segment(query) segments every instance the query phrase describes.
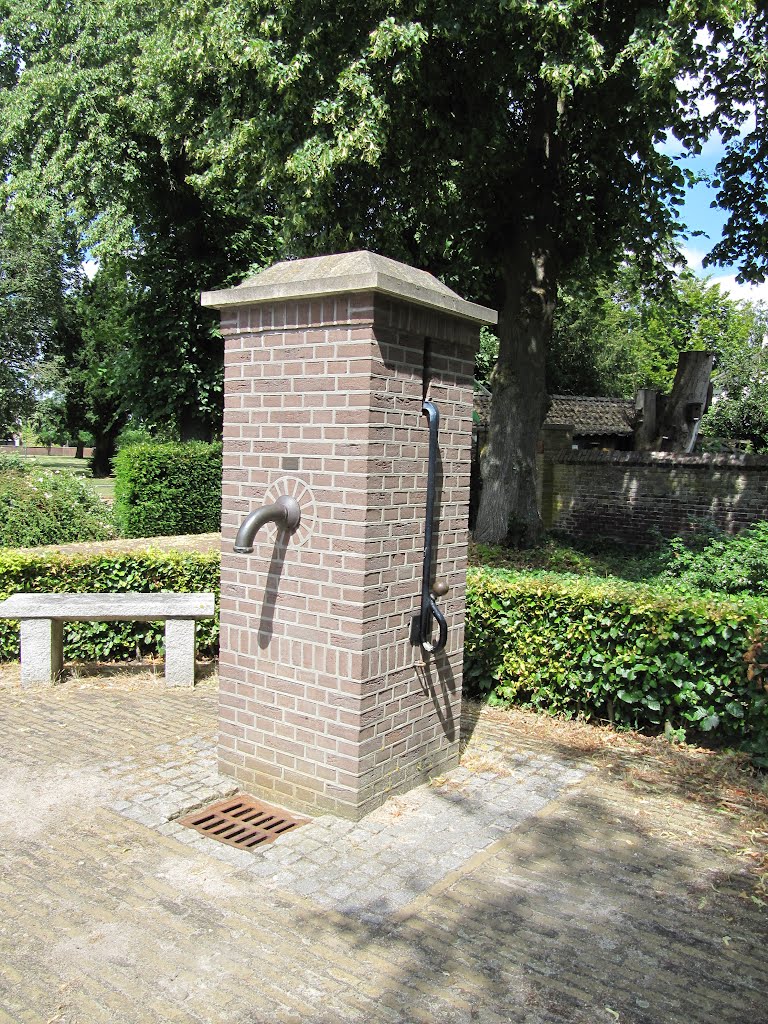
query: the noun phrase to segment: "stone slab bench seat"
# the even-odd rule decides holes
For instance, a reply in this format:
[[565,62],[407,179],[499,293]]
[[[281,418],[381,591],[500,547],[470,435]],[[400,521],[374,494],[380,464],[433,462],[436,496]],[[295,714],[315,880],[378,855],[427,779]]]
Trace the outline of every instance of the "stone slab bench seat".
[[53,684],[63,669],[63,621],[165,621],[165,679],[168,686],[194,686],[196,619],[213,617],[215,609],[215,595],[211,593],[176,594],[171,593],[16,593],[0,603],[0,618],[19,619],[21,632],[21,684],[26,687]]

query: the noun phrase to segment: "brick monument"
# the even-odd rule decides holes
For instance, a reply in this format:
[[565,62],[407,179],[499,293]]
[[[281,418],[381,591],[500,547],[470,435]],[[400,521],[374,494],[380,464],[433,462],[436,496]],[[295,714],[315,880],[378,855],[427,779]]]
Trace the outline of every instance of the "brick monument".
[[[219,309],[225,345],[225,386],[219,767],[246,790],[294,809],[361,817],[384,800],[456,765],[458,757],[474,359],[481,325],[497,321],[494,311],[467,302],[428,274],[365,251],[277,264],[234,288],[202,294],[202,304]],[[432,592],[447,625],[447,643],[439,653],[430,653],[419,644],[412,622],[421,609],[430,428],[421,408],[425,398],[440,415],[435,480]],[[235,553],[233,544],[246,515],[287,497],[298,501],[302,521],[292,530],[270,521],[257,531],[251,553]]]

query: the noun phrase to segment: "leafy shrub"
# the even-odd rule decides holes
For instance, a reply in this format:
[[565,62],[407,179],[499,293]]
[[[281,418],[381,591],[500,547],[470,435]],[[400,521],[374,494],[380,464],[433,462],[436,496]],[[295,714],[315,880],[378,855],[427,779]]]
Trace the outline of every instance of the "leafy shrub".
[[[81,555],[70,555],[27,552],[0,552],[0,599],[17,592],[47,593],[64,592],[108,593],[139,592],[219,593],[219,553],[165,552],[148,550],[140,552]],[[125,622],[71,622],[64,625],[64,653],[67,660],[121,660],[158,652],[163,649],[164,629],[163,623]],[[18,624],[12,621],[0,619],[0,661],[18,660],[19,655]],[[218,613],[216,620],[202,619],[197,626],[198,653],[212,656],[218,649]]]
[[660,537],[658,547],[639,550],[628,549],[627,545],[597,537],[590,540],[569,538],[551,532],[535,547],[517,549],[477,543],[470,546],[470,564],[492,568],[508,569],[521,572],[532,571],[544,571],[592,576],[614,576],[622,579],[635,581],[650,580],[658,577],[667,565],[666,541]]
[[157,444],[178,441],[178,436],[168,427],[160,427],[130,420],[120,432],[115,443],[116,450],[132,445],[143,443]]
[[516,574],[500,570],[472,570],[468,579],[465,654],[465,686],[470,694],[488,696],[490,703],[507,703],[566,715],[605,720],[640,730],[709,733],[727,742],[746,741],[768,751],[768,696],[748,674],[745,659],[768,616],[768,601],[753,599],[708,600],[633,584],[553,575]]
[[220,530],[221,502],[222,448],[220,443],[189,442],[181,443],[172,442],[158,443],[151,442],[124,446],[115,457],[115,516],[125,537],[169,536],[213,532]]
[[87,481],[68,472],[44,469],[36,461],[12,456],[0,456],[0,547],[29,547],[70,542],[107,539],[116,535],[111,510],[100,500],[97,493]]
[[707,537],[703,545],[692,547],[677,538],[669,542],[664,576],[678,581],[686,587],[746,596],[754,594],[768,597],[768,522],[760,522],[733,536],[721,534]]
[[750,450],[756,453],[768,453],[768,385],[752,381],[747,394],[736,397],[725,397],[716,402],[706,414],[702,422],[702,431],[713,437],[743,441],[748,441]]
[[118,451],[123,448],[139,444],[149,444],[158,443],[146,429],[142,427],[136,427],[126,426],[117,437],[114,448]]

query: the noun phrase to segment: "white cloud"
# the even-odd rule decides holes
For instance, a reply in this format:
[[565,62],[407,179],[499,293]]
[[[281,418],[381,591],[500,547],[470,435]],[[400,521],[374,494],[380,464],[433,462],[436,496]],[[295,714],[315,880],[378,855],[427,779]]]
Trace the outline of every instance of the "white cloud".
[[724,273],[717,274],[708,269],[703,268],[702,260],[707,251],[684,245],[680,247],[689,268],[698,276],[706,279],[710,286],[718,285],[723,293],[735,300],[745,300],[753,302],[768,302],[768,280],[760,284],[741,284],[737,282],[735,273],[728,274]]
[[99,268],[98,260],[88,259],[82,262],[82,268],[88,280],[92,280],[95,276]]
[[713,276],[708,282],[712,285],[719,285],[722,292],[729,295],[732,299],[741,300],[768,302],[768,280],[760,284],[740,284],[736,282],[736,275]]
[[700,250],[689,246],[683,245],[680,250],[689,268],[698,273],[703,272],[703,259],[706,254],[707,250]]

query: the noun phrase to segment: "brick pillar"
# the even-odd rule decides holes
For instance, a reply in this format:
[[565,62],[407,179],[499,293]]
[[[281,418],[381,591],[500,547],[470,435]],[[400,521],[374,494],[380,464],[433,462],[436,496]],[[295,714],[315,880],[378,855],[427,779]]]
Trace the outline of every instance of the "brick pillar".
[[[455,765],[458,755],[470,461],[473,363],[481,324],[496,321],[493,311],[466,302],[430,276],[366,251],[279,264],[232,289],[203,294],[203,304],[220,309],[225,346],[225,389],[219,767],[251,792],[298,809],[360,817],[389,797]],[[428,397],[440,410],[435,579],[450,584],[448,596],[437,599],[450,627],[445,651],[432,657],[410,643],[411,620],[420,606],[428,451],[428,424],[421,411],[425,378]],[[231,545],[245,515],[284,494],[298,499],[302,524],[289,536],[270,523],[257,534],[252,555],[234,554]]]

